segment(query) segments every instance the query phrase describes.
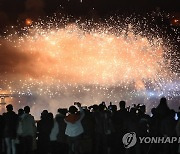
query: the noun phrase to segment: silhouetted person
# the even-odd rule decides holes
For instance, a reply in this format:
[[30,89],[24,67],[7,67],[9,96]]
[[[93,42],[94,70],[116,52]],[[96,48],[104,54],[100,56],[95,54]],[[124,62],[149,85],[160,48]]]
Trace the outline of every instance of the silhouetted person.
[[[161,131],[164,137],[175,137],[177,136],[176,131],[176,125],[177,123],[175,119],[175,112],[174,110],[170,110],[169,114],[162,120],[161,127]],[[167,144],[169,143],[163,145],[164,148],[163,149],[163,154],[173,154],[177,153],[176,143],[175,145],[175,143],[171,144]]]
[[112,120],[111,113],[107,108],[104,102],[103,102],[98,106],[98,110],[97,111],[93,113],[93,115],[95,119],[95,134],[96,138],[95,143],[96,141],[95,148],[95,154],[102,153],[106,154],[111,152],[112,148],[112,133],[114,132],[114,128]]
[[162,97],[160,100],[160,102],[158,106],[156,108],[156,112],[157,126],[157,131],[160,136],[164,136],[163,135],[161,131],[161,126],[162,120],[168,116],[170,112],[170,110],[167,104],[167,101],[165,97]]
[[[138,108],[138,114],[137,112],[138,120],[138,128],[139,136],[141,137],[145,137],[149,136],[149,132],[150,128],[149,129],[150,121],[150,116],[146,114],[146,106],[144,105],[140,105]],[[149,146],[149,144],[144,143],[140,143],[142,144],[139,144],[139,146],[141,154],[146,154],[147,152],[147,150]]]
[[21,117],[22,119],[21,123],[22,121],[22,133],[20,143],[22,146],[22,153],[25,154],[31,154],[33,152],[34,148],[33,143],[34,143],[34,139],[36,134],[36,129],[34,117],[30,114],[30,108],[29,106],[25,106],[24,109],[24,113]]
[[18,117],[21,117],[24,113],[24,111],[21,107],[18,111]]
[[[176,126],[176,133],[179,138],[180,136],[180,120],[179,118]],[[180,154],[180,143],[178,146],[178,154]]]
[[67,111],[68,113],[67,109],[58,109],[58,113],[55,118],[57,122],[59,127],[58,127],[59,129],[57,137],[58,147],[59,154],[60,153],[65,154],[69,153],[68,152],[67,136],[65,135],[66,125],[67,125],[64,120],[64,119],[66,116]]
[[18,154],[22,154],[22,145],[20,141],[21,140],[22,130],[22,116],[24,113],[24,111],[21,107],[18,111],[18,121],[17,136],[17,140],[16,144],[17,152]]
[[[139,129],[139,121],[138,112],[138,108],[135,106],[131,108],[129,113],[128,120],[127,118],[125,124],[124,122],[124,127],[125,131],[130,132],[135,132],[137,137],[139,137],[140,130]],[[126,149],[127,154],[129,152],[130,152],[134,154],[139,154],[140,152],[140,147],[137,141],[136,145],[129,149]]]
[[69,109],[69,114],[65,119],[66,124],[67,124],[66,128],[65,133],[67,136],[68,143],[69,147],[69,154],[79,154],[81,153],[80,148],[80,143],[82,136],[84,132],[84,130],[81,122],[84,116],[84,112],[82,108],[81,109],[81,104],[79,103],[77,103],[78,108],[79,106],[80,114],[78,113],[78,109],[74,106],[70,106]]
[[13,111],[13,106],[10,104],[6,106],[7,112],[3,114],[3,116],[5,124],[4,131],[4,135],[6,146],[6,150],[7,154],[16,154],[16,151],[15,140],[17,136],[17,132],[18,118],[17,114]]
[[0,115],[0,153],[4,152],[3,151],[2,147],[3,141],[3,137],[4,123],[3,117],[4,116]]
[[159,126],[158,121],[158,115],[156,111],[156,108],[152,108],[151,111],[152,117],[150,119],[150,134],[151,136],[155,136],[159,135],[160,132],[157,131],[159,131],[158,126]]
[[82,148],[84,153],[89,154],[93,153],[94,152],[93,145],[95,138],[95,120],[91,112],[87,109],[83,109],[85,113],[85,116],[82,121],[82,125],[84,129],[83,141],[82,141],[83,143]]
[[160,119],[162,119],[168,115],[170,111],[170,110],[167,103],[167,99],[164,97],[163,96],[160,100],[160,102],[156,109],[156,111]]
[[127,131],[125,128],[126,124],[128,121],[129,113],[126,108],[126,103],[125,101],[121,101],[120,100],[119,105],[120,110],[119,110],[113,114],[113,122],[116,134],[114,136],[115,143],[114,143],[115,145],[114,149],[115,147],[114,153],[116,153],[116,151],[120,153],[124,153],[124,146],[122,142],[122,138]]
[[139,135],[145,137],[143,136],[147,136],[149,131],[150,117],[150,116],[146,114],[146,107],[147,106],[144,105],[140,106],[138,111],[139,123]]
[[49,114],[49,118],[52,120],[53,126],[50,133],[50,150],[51,154],[59,154],[60,151],[58,151],[58,146],[59,146],[57,141],[57,137],[59,132],[59,126],[56,120],[56,119],[53,118],[53,114],[51,113],[47,113]]
[[53,119],[50,115],[47,110],[44,110],[41,114],[41,120],[37,123],[38,139],[38,154],[47,154],[50,150],[50,134],[53,127],[54,121],[53,123]]

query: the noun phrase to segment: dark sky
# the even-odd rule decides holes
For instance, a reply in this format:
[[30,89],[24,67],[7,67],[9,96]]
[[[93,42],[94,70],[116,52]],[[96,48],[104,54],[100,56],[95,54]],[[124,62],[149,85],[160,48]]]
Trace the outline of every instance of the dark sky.
[[64,15],[73,15],[73,20],[80,17],[84,17],[86,19],[93,17],[96,19],[109,17],[109,15],[120,14],[127,16],[131,15],[133,13],[141,14],[143,16],[147,13],[151,13],[158,8],[160,11],[164,11],[170,13],[178,13],[180,19],[180,4],[179,0],[82,0],[82,3],[80,2],[81,0],[0,0],[0,30],[1,28],[0,34],[2,34],[4,30],[6,30],[8,26],[15,25],[19,24],[19,20],[23,25],[26,18],[31,18],[34,22],[39,18],[47,20],[47,16],[53,17],[55,13],[61,13]]
[[80,4],[80,0],[0,0],[0,17],[1,15],[0,21],[5,20],[5,18],[8,18],[8,20],[15,20],[18,18],[23,16],[24,14],[34,16],[39,16],[52,15],[54,12],[61,11],[67,14],[70,14],[76,16],[80,16],[84,15],[91,14],[92,10],[93,7],[94,9],[93,13],[94,12],[99,15],[103,16],[109,13],[114,12],[118,10],[120,12],[145,12],[151,10],[152,10],[157,7],[159,7],[163,10],[169,11],[172,12],[180,11],[180,4],[179,0],[81,0],[84,2]]

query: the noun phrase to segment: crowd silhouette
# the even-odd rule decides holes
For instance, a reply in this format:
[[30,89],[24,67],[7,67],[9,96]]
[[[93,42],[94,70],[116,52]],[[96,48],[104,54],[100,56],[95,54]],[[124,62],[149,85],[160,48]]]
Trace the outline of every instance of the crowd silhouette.
[[179,142],[167,143],[140,143],[138,139],[136,144],[130,148],[126,148],[122,140],[123,136],[127,133],[131,132],[135,132],[137,137],[180,137],[180,119],[179,121],[175,118],[175,114],[179,118],[180,114],[169,108],[165,97],[161,98],[158,106],[151,109],[151,116],[146,113],[146,106],[142,104],[134,105],[131,107],[126,107],[126,101],[119,101],[119,108],[111,103],[107,107],[105,102],[87,107],[83,107],[78,101],[68,108],[70,109],[58,108],[56,116],[46,110],[43,110],[39,121],[35,121],[34,117],[30,113],[30,107],[26,105],[23,109],[19,109],[17,115],[13,110],[13,106],[10,104],[6,106],[7,111],[0,116],[0,153],[3,154],[93,154],[167,154],[175,154],[180,153]]

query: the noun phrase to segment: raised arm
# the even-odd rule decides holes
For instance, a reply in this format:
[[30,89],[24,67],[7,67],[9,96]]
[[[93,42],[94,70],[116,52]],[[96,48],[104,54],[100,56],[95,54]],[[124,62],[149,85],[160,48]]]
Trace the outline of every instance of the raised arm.
[[82,108],[80,103],[77,103],[77,105],[80,111],[80,119],[78,120],[82,120],[84,118],[85,114],[83,109]]

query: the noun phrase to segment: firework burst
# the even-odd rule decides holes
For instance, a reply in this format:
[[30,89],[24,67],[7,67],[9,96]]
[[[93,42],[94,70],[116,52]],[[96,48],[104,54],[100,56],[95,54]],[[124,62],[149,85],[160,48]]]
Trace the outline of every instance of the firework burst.
[[[171,45],[158,36],[154,36],[149,33],[137,30],[139,26],[130,23],[126,26],[120,26],[116,23],[111,25],[108,20],[105,24],[93,23],[89,21],[83,22],[77,21],[72,24],[66,24],[65,20],[59,21],[54,18],[47,23],[42,21],[37,22],[31,25],[22,29],[1,39],[1,52],[5,49],[4,55],[9,57],[1,64],[9,66],[1,69],[1,85],[2,89],[8,89],[10,93],[21,95],[48,96],[51,98],[57,98],[66,102],[70,99],[74,101],[78,99],[87,102],[103,100],[109,100],[118,101],[124,98],[133,98],[141,95],[145,95],[147,99],[150,97],[146,94],[148,90],[155,91],[161,96],[166,94],[168,88],[167,83],[171,84],[179,81],[177,74],[171,71],[169,54],[171,49]],[[180,88],[175,84],[175,90]]]

